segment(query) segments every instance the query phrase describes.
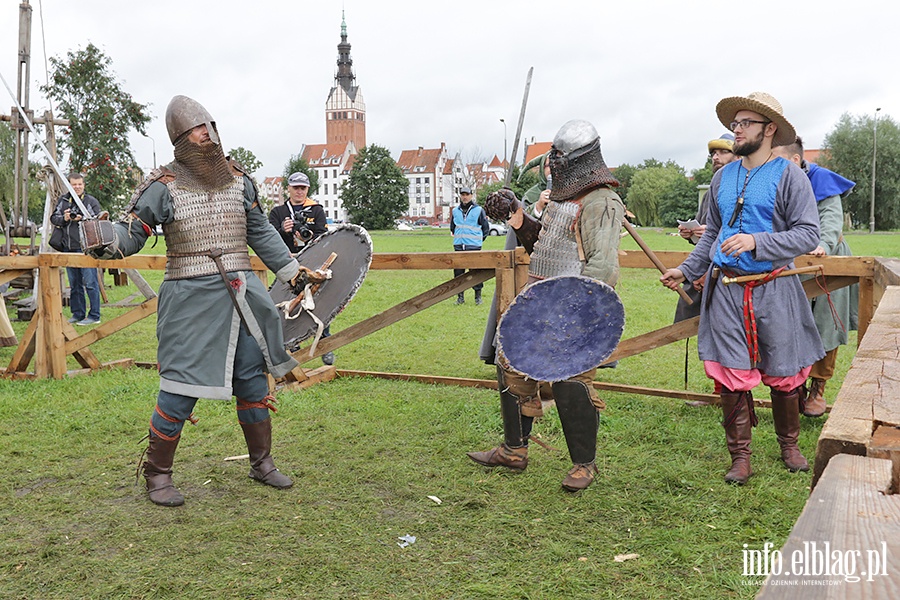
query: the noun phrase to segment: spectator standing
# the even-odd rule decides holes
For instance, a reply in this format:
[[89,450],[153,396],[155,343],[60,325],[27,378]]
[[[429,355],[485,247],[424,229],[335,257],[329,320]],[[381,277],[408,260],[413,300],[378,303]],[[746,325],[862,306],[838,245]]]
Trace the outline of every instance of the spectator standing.
[[[453,209],[450,227],[454,240],[454,251],[470,251],[481,250],[485,238],[489,235],[490,227],[489,222],[482,208],[475,203],[471,188],[463,186],[460,190],[460,204]],[[483,283],[479,283],[473,286],[476,306],[482,304],[482,295]],[[459,292],[456,303],[460,305],[465,303],[464,292]],[[465,273],[465,269],[454,269],[454,278]]]
[[[69,192],[60,197],[55,210],[50,219],[51,223],[60,230],[61,235],[54,239],[55,249],[69,253],[82,253],[78,223],[86,218],[94,218],[100,214],[101,208],[98,200],[85,192],[84,175],[74,172],[68,174],[67,178],[84,206],[91,214],[83,215]],[[66,267],[70,288],[70,306],[72,315],[68,322],[83,326],[99,324],[101,317],[101,301],[97,268]],[[85,296],[89,302],[89,311]]]

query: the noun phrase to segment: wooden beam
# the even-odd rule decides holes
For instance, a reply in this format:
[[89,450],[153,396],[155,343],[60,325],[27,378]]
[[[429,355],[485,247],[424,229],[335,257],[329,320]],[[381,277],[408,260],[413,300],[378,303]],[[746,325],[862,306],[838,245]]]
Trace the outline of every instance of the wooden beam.
[[504,314],[515,297],[517,293],[516,284],[516,272],[515,268],[497,268],[496,272],[497,308],[498,315]]
[[[439,376],[351,370],[340,369],[337,376],[356,377],[369,377],[401,381],[413,381],[423,383],[439,385],[451,385],[496,390],[497,386],[496,380],[488,380]],[[669,390],[617,384],[595,381],[592,386],[598,390],[627,394],[632,394],[661,397],[690,401],[698,400],[707,401],[713,404],[717,404],[719,400],[718,395],[680,390]],[[771,407],[771,401],[754,399],[755,405],[761,407]]]
[[39,319],[32,318],[27,327],[13,355],[7,368],[7,373],[16,372],[25,372],[35,353],[37,332]]
[[[469,271],[395,306],[319,341],[315,352],[310,357],[309,352],[310,344],[292,353],[293,357],[302,363],[306,362],[354,341],[362,338],[438,303],[493,277],[495,271],[486,269]],[[469,254],[461,252],[458,254]]]
[[700,316],[689,319],[643,334],[621,341],[611,356],[603,364],[628,357],[697,335]]
[[325,365],[318,368],[305,372],[305,377],[303,380],[291,382],[285,382],[281,389],[290,390],[300,390],[308,388],[319,383],[334,380],[337,376],[335,367],[329,365]]
[[886,426],[882,425],[876,429],[869,443],[867,450],[867,457],[874,458],[886,459],[891,461],[891,478],[890,487],[884,492],[888,494],[900,494],[900,428],[892,426]]
[[[101,368],[101,363],[89,348],[83,348],[72,353],[77,362],[83,367],[89,369],[97,369]],[[78,333],[71,324],[64,320],[62,322],[62,331],[66,341],[70,341],[78,337]]]
[[36,337],[37,343],[35,350],[35,374],[39,377],[60,379],[64,377],[66,372],[66,362],[65,339],[62,333],[62,294],[59,267],[41,268],[39,273],[38,282],[39,297],[37,313],[32,317],[38,319],[38,325]]
[[65,374],[68,376],[75,376],[91,374],[96,370],[110,370],[114,368],[130,368],[135,366],[135,361],[130,358],[126,358],[100,364],[96,367],[70,370]]
[[158,303],[158,297],[154,297],[135,308],[106,322],[65,343],[65,354],[71,354],[82,349],[99,340],[109,336],[156,312]]
[[4,269],[0,271],[0,286],[11,281],[16,278],[31,273],[31,269]]
[[[837,599],[887,599],[900,597],[900,575],[896,568],[896,557],[900,555],[900,504],[897,497],[881,493],[890,483],[891,462],[880,459],[843,455],[833,458],[813,491],[780,552],[783,559],[780,575],[769,575],[756,598],[760,600],[817,600],[826,598]],[[827,555],[828,547],[841,556],[839,561]],[[813,563],[811,554],[814,549],[819,552],[817,565]],[[829,568],[830,575],[825,575],[825,565],[837,565],[842,568]],[[846,574],[860,577],[859,581],[845,580]],[[847,559],[848,553],[856,553],[851,564]],[[761,543],[753,545],[753,550],[762,551]],[[802,559],[795,567],[793,561],[795,555]],[[852,563],[855,573],[846,572]]]
[[864,277],[859,280],[858,322],[858,345],[865,336],[870,322],[874,314],[876,305],[874,295],[874,277]]
[[405,270],[409,269],[436,270],[452,269],[456,268],[479,269],[513,268],[515,255],[514,251],[470,251],[465,253],[453,252],[418,253],[374,253],[370,268],[374,270]]

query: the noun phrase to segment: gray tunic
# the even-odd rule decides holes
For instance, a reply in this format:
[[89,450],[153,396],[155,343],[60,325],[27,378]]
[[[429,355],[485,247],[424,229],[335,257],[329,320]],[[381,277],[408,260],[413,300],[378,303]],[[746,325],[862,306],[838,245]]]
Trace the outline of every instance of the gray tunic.
[[[790,377],[824,356],[824,350],[815,325],[810,307],[798,277],[794,275],[775,279],[753,289],[753,300],[759,337],[760,364],[751,364],[746,339],[742,310],[744,287],[738,284],[725,285],[708,277],[703,292],[698,340],[700,360],[718,362],[724,367],[744,370],[756,368],[771,376]],[[785,265],[792,269],[794,257],[814,250],[819,240],[818,217],[815,198],[808,179],[801,169],[790,163],[777,183],[771,232],[753,233],[756,244],[752,257],[759,261],[771,261],[774,269]],[[717,198],[723,178],[724,167],[713,178],[710,189],[710,202],[707,218],[707,229],[694,250],[679,268],[689,281],[695,280],[712,267],[716,249],[725,241],[719,237],[722,220]],[[707,303],[707,295],[712,291],[713,296]]]
[[[858,284],[831,291],[830,298],[840,322],[836,322],[827,296],[823,295],[811,300],[815,322],[826,351],[832,350],[840,345],[845,345],[849,342],[848,331],[858,329]],[[828,256],[851,256],[852,252],[842,235],[843,217],[841,196],[833,195],[820,201],[817,206],[820,222],[820,245]]]
[[[219,399],[231,399],[234,358],[241,322],[220,274],[185,279],[167,280],[160,285],[157,326],[161,390],[186,396]],[[299,364],[285,351],[279,317],[263,283],[252,271],[235,271],[228,274],[243,314],[247,320],[250,332],[262,351],[268,372],[279,378]],[[296,275],[299,267],[257,203],[256,189],[248,178],[243,176],[248,244],[281,281],[288,281]],[[138,218],[150,227],[173,222],[175,213],[168,187],[155,181],[140,196],[133,209]],[[127,256],[138,252],[149,238],[140,222],[136,219],[116,224],[118,247]]]

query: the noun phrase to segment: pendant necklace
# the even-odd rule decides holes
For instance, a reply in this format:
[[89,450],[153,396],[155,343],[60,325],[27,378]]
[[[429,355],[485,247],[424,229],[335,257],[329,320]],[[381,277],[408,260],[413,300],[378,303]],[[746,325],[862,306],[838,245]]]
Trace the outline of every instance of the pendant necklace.
[[[733,227],[738,215],[742,213],[744,202],[744,196],[749,183],[756,174],[766,164],[770,161],[774,154],[772,151],[769,156],[763,164],[756,168],[747,171],[742,189],[739,192],[736,204],[728,224],[729,227]],[[739,175],[736,179],[736,190],[737,188],[739,179]]]

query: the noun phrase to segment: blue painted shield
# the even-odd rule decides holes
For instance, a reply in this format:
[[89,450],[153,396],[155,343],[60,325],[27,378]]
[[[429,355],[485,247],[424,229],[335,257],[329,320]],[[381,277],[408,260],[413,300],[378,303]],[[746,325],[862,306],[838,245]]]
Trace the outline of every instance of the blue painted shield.
[[499,321],[498,348],[506,358],[513,370],[535,380],[554,382],[568,379],[598,366],[612,354],[618,344],[624,329],[624,308],[613,288],[602,282],[582,276],[565,276],[546,279],[529,285],[520,292]]

